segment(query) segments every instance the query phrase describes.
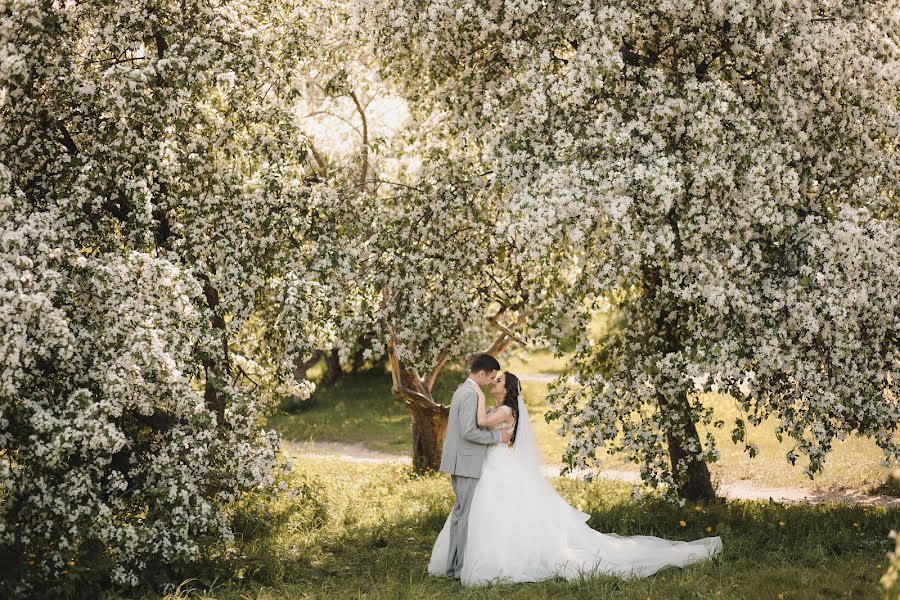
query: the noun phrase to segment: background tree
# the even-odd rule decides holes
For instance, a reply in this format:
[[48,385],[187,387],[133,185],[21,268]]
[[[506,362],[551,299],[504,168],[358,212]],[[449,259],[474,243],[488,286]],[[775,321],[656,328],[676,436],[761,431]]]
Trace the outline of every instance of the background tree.
[[[535,266],[553,249],[565,248],[577,265],[574,284],[549,289],[547,305],[583,324],[574,362],[552,390],[553,413],[571,439],[565,458],[570,466],[588,466],[599,449],[622,452],[641,465],[642,479],[688,499],[714,496],[706,462],[718,458],[711,431],[702,440],[698,426],[724,426],[696,396],[695,380],[732,396],[747,416],[736,420],[732,439],[743,443],[745,427],[772,415],[781,421],[775,435],[788,434],[796,442],[785,458],[793,463],[803,453],[810,477],[821,470],[833,439],[851,433],[873,437],[890,461],[900,457],[896,442],[900,315],[900,229],[897,221],[898,57],[896,15],[892,3],[772,2],[557,2],[551,10],[531,2],[371,1],[360,1],[355,21],[393,81],[421,111],[441,117],[449,140],[465,138],[481,164],[488,164],[498,212],[530,241],[521,260]],[[611,309],[618,325],[596,344],[585,330],[594,309]]]
[[[411,415],[413,465],[419,470],[438,468],[449,408],[431,395],[434,383],[447,363],[481,349],[499,355],[517,338],[521,341],[528,315],[539,307],[544,291],[567,273],[567,266],[555,259],[536,264],[520,261],[526,237],[514,232],[499,210],[490,170],[465,139],[450,140],[444,124],[427,111],[406,114],[406,100],[382,77],[370,51],[352,38],[351,2],[331,2],[315,11],[314,27],[321,42],[302,113],[309,117],[306,127],[313,144],[311,165],[334,192],[334,200],[317,217],[332,228],[324,237],[335,250],[326,254],[341,263],[337,277],[354,283],[341,289],[354,295],[336,343],[342,348],[351,348],[356,338],[366,335],[371,341],[362,358],[388,355],[395,396],[406,403]],[[567,261],[564,253],[551,254]]]
[[[142,573],[167,578],[167,567],[189,561],[233,536],[223,508],[248,490],[271,489],[277,475],[277,435],[263,429],[265,410],[273,393],[309,393],[289,376],[292,357],[318,345],[332,308],[327,288],[313,284],[316,190],[303,168],[307,147],[291,108],[303,85],[297,79],[308,45],[301,8],[288,2],[129,2],[39,3],[10,1],[0,8],[0,214],[0,566],[5,594],[62,594],[61,574],[88,568],[120,584],[136,585]],[[264,340],[250,340],[247,323],[263,317],[271,323]],[[267,372],[271,395],[261,391],[258,370]]]

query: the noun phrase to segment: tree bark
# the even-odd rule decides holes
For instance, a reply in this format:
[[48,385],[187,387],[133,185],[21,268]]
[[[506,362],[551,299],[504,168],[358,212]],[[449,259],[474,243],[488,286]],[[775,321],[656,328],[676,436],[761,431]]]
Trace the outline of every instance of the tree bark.
[[[701,447],[701,441],[694,422],[691,416],[686,392],[681,390],[674,402],[664,398],[660,398],[660,402],[670,414],[678,419],[678,423],[669,427],[666,432],[670,462],[673,474],[676,473],[674,466],[691,455],[686,446],[692,441]],[[714,500],[716,496],[707,464],[703,460],[691,457],[688,463],[686,476],[679,486],[678,491],[679,496],[689,501],[706,500]]]
[[[396,338],[393,328],[388,324],[388,337],[387,352],[393,381],[392,390],[395,397],[404,401],[410,411],[412,440],[413,464],[416,473],[439,469],[449,415],[449,407],[435,402],[432,396],[432,389],[437,377],[449,359],[449,352],[441,352],[435,362],[430,373],[424,378],[414,370],[405,367],[396,352]],[[496,356],[503,352],[514,340],[521,341],[511,329],[500,324],[496,315],[487,321],[502,332],[485,353]],[[531,312],[524,311],[510,327],[515,327],[523,324]]]
[[293,376],[296,381],[300,382],[307,379],[308,370],[311,368],[322,359],[324,353],[320,350],[316,350],[308,360],[295,363]]
[[412,442],[413,458],[413,465],[416,472],[436,471],[439,469],[448,420],[449,408],[445,406],[439,405],[428,407],[410,402]]
[[225,415],[225,399],[220,393],[221,382],[216,382],[215,378],[221,376],[221,365],[225,365],[225,370],[230,372],[228,349],[227,329],[224,317],[218,312],[219,302],[219,297],[217,289],[213,287],[206,275],[202,274],[204,296],[211,314],[210,318],[212,327],[221,333],[222,354],[218,357],[205,353],[202,360],[205,374],[204,389],[204,399],[207,407],[216,414],[218,428],[226,426]]
[[[685,389],[679,389],[675,397],[659,396],[658,401],[671,423],[666,432],[671,472],[677,479],[679,496],[687,500],[712,500],[716,498],[708,467],[704,461],[695,457],[687,448],[694,445],[702,447]],[[656,308],[655,334],[662,342],[659,349],[661,356],[685,350],[681,335],[681,327],[686,309],[682,303],[671,298],[665,298],[658,295],[664,276],[660,268],[646,268],[642,269],[647,290],[648,309]],[[677,205],[673,204],[665,218],[673,231],[676,256],[680,259],[683,254]],[[683,480],[677,477],[675,466],[684,460],[688,460],[686,474]]]
[[340,363],[338,349],[334,349],[324,355],[326,368],[325,377],[326,381],[332,383],[338,380],[343,374]]
[[413,460],[413,465],[416,472],[421,473],[439,469],[448,419],[449,407],[436,403],[431,395],[431,387],[440,369],[447,360],[442,357],[427,380],[423,380],[415,371],[407,369],[399,359],[395,350],[395,340],[392,333],[387,344],[393,384],[392,389],[394,396],[403,401],[410,410]]
[[[698,459],[687,448],[691,446],[703,447],[694,422],[686,390],[680,389],[674,398],[662,395],[658,396],[659,404],[670,421],[666,433],[671,472],[677,476],[676,465],[683,460],[688,460],[685,480],[675,479],[679,482],[678,495],[687,500],[712,500],[716,498],[708,467],[702,459]],[[658,329],[666,343],[666,352],[678,352],[683,349],[677,333],[679,321],[676,308],[676,317],[669,327],[662,316],[665,311],[661,312],[657,324]]]

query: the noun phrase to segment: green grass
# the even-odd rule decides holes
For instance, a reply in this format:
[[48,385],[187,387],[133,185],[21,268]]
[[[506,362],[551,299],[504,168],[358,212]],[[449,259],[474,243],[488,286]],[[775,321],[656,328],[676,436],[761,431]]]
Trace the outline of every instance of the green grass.
[[242,502],[236,514],[238,552],[229,558],[197,566],[193,581],[186,581],[174,597],[238,599],[325,598],[570,598],[665,599],[726,598],[756,600],[784,598],[789,600],[828,598],[880,598],[878,580],[886,567],[885,554],[894,544],[886,535],[900,524],[900,511],[874,507],[850,507],[843,505],[786,505],[757,501],[674,507],[651,496],[631,501],[627,484],[556,479],[553,484],[570,503],[591,515],[589,523],[594,529],[627,535],[646,534],[685,540],[707,536],[706,526],[723,537],[724,551],[715,560],[682,568],[668,568],[648,578],[627,582],[605,576],[572,583],[560,580],[468,589],[451,580],[426,575],[432,545],[453,503],[448,477],[441,474],[414,476],[409,466],[352,464],[332,459],[298,459],[289,486],[299,493],[276,500],[254,499]]
[[[310,399],[300,404],[300,409],[290,413],[282,412],[270,418],[269,425],[275,428],[287,440],[294,442],[339,442],[361,444],[370,450],[408,454],[411,440],[409,413],[404,404],[392,396],[390,375],[382,372],[368,372],[357,375],[347,375],[332,385],[320,385]],[[557,434],[555,423],[548,424],[544,418],[547,408],[545,400],[547,385],[539,382],[524,381],[523,388],[526,403],[544,460],[549,463],[558,463],[567,442]],[[445,369],[436,381],[432,396],[439,402],[449,404],[453,392],[466,376],[464,371]],[[612,461],[617,465],[625,465],[625,461]]]
[[[757,444],[759,452],[754,459],[731,441],[730,432],[733,421],[740,413],[734,400],[721,394],[703,394],[700,401],[713,405],[716,419],[722,418],[726,424],[722,429],[712,429],[721,455],[719,462],[709,465],[715,481],[749,480],[759,485],[865,489],[880,487],[882,493],[900,493],[896,474],[879,464],[883,455],[871,439],[849,436],[843,441],[835,441],[824,471],[812,481],[802,472],[806,462],[802,456],[793,467],[783,458],[793,444],[787,437],[780,444],[774,436],[775,419],[769,419],[755,427],[748,425],[747,439]],[[410,418],[405,406],[391,395],[389,374],[383,372],[346,376],[332,386],[320,386],[309,401],[304,402],[297,413],[276,415],[270,422],[287,440],[300,442],[315,441],[332,441],[361,444],[372,450],[408,454],[410,442]],[[557,433],[557,422],[547,423],[544,418],[547,408],[545,400],[547,385],[539,381],[523,381],[523,390],[544,462],[558,464],[568,441]],[[559,362],[547,353],[535,353],[505,361],[511,371],[521,374],[547,374],[560,367]],[[446,369],[436,381],[434,396],[439,402],[449,403],[452,393],[465,376],[463,371]],[[623,456],[600,454],[599,467],[638,469]],[[704,436],[706,429],[700,424],[700,433]]]
[[[896,487],[896,467],[892,469],[879,465],[885,456],[871,438],[850,435],[842,441],[835,439],[831,450],[827,457],[824,471],[811,480],[802,472],[808,462],[802,455],[794,466],[786,461],[785,456],[795,442],[786,436],[780,443],[773,434],[778,423],[776,418],[766,419],[757,426],[748,426],[747,440],[758,446],[758,455],[752,459],[738,446],[731,441],[731,430],[735,418],[740,416],[740,409],[732,398],[719,394],[702,394],[701,401],[714,407],[716,419],[724,419],[725,427],[721,429],[712,428],[721,456],[719,461],[711,466],[713,476],[728,480],[745,479],[773,486],[793,486],[862,489],[879,487],[887,485],[892,489],[880,489],[881,493],[900,495],[900,488]],[[707,430],[702,424],[699,430],[703,436]]]
[[[332,385],[319,385],[311,398],[301,403],[299,411],[292,413],[282,413],[271,417],[269,424],[280,432],[285,439],[298,442],[323,441],[338,441],[352,443],[361,443],[374,450],[399,453],[408,452],[411,438],[409,413],[404,404],[392,396],[390,375],[385,373],[365,373],[360,375],[346,376]],[[442,378],[439,383],[444,384],[448,379]]]

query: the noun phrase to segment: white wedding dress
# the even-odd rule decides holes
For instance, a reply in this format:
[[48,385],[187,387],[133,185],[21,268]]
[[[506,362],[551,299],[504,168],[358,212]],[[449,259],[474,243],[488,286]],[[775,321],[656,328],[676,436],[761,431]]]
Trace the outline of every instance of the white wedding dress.
[[[475,489],[469,514],[467,539],[460,580],[464,587],[492,583],[532,582],[554,577],[573,579],[599,574],[627,578],[648,576],[667,566],[683,566],[711,558],[723,549],[719,535],[690,541],[678,541],[644,535],[624,536],[598,532],[586,524],[589,515],[569,505],[542,474],[534,438],[523,401],[519,398],[519,426],[514,447],[499,443],[488,448],[480,480]],[[449,515],[434,545],[427,571],[433,575],[446,576],[450,519]]]

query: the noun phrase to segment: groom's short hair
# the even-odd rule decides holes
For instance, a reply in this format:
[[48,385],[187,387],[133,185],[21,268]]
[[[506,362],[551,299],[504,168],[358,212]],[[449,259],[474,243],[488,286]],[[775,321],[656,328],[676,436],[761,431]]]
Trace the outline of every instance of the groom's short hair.
[[499,363],[495,357],[486,353],[479,353],[473,357],[470,363],[470,373],[474,373],[480,371],[490,372],[491,371],[499,371],[501,368]]

